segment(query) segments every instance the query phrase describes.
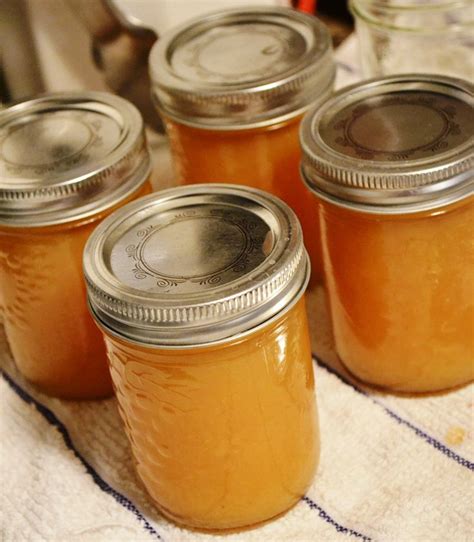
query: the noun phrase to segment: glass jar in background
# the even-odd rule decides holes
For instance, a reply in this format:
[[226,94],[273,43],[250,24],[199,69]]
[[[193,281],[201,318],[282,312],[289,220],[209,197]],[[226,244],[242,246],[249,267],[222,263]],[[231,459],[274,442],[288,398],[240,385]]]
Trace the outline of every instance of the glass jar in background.
[[467,383],[474,378],[474,196],[474,107],[473,86],[460,80],[431,75],[392,76],[363,83],[339,92],[317,111],[310,113],[302,124],[303,176],[321,202],[320,216],[325,270],[336,349],[341,360],[354,375],[366,382],[394,390],[420,392],[440,390]]
[[82,253],[86,240],[99,221],[119,206],[152,190],[149,183],[150,161],[144,136],[142,119],[136,108],[123,99],[106,93],[84,92],[46,95],[14,105],[0,113],[0,307],[7,338],[16,364],[25,377],[44,392],[64,398],[95,398],[112,394],[112,387],[103,340],[87,310],[85,286],[82,274]]
[[84,266],[91,310],[105,337],[115,389],[140,476],[157,507],[176,522],[196,528],[223,529],[253,525],[284,512],[300,499],[313,479],[319,456],[319,433],[315,399],[312,360],[303,293],[309,278],[309,266],[298,221],[289,207],[264,192],[231,185],[206,184],[163,191],[130,204],[104,221],[90,238],[84,253]]
[[474,77],[474,49],[473,45],[474,25],[474,12],[472,0],[351,0],[350,7],[355,18],[357,35],[359,42],[361,64],[364,73],[368,78],[400,73],[430,73],[454,76],[472,81]]
[[311,105],[328,97],[332,91],[335,73],[331,40],[328,29],[314,17],[284,7],[224,11],[196,19],[160,39],[150,53],[150,70],[156,102],[167,128],[180,182],[185,184],[201,182],[228,182],[246,185],[265,190],[281,198],[295,210],[302,224],[306,246],[312,262],[313,275],[316,279],[321,275],[320,237],[314,222],[315,201],[299,180],[300,151],[298,133],[302,115]]

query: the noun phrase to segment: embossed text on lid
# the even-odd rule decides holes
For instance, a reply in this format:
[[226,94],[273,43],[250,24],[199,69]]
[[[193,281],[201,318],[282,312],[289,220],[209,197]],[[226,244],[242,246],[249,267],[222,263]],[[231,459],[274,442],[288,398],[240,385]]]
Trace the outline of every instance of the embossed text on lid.
[[145,179],[150,167],[149,158],[144,137],[142,120],[136,108],[123,99],[109,94],[92,92],[75,92],[47,95],[17,104],[0,112],[0,222],[8,225],[23,226],[34,226],[60,223],[85,217],[115,204],[137,188]]
[[326,28],[314,17],[285,8],[252,8],[222,11],[194,20],[160,39],[152,50],[150,57],[150,71],[154,84],[154,92],[160,107],[165,113],[187,124],[211,126],[221,129],[235,129],[268,123],[286,115],[293,115],[310,104],[328,95],[332,88],[335,73],[330,35]]
[[131,339],[159,345],[182,345],[199,344],[222,340],[253,328],[271,318],[301,293],[307,280],[308,268],[299,224],[292,211],[279,200],[260,191],[227,185],[197,185],[158,193],[126,206],[104,222],[93,235],[86,248],[84,266],[92,310],[100,322],[114,331]]
[[473,86],[464,81],[438,76],[409,75],[388,77],[359,84],[339,92],[319,109],[308,114],[301,127],[301,141],[304,152],[302,170],[305,180],[321,197],[336,198],[340,204],[363,207],[388,213],[413,212],[442,205],[469,196],[473,191],[474,139],[474,107]]

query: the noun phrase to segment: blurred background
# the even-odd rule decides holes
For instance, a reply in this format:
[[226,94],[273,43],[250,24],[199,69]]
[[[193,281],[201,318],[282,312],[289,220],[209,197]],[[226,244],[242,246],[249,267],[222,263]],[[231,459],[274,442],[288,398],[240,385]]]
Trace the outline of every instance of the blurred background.
[[147,118],[154,114],[146,103],[148,79],[146,67],[149,50],[157,38],[167,30],[193,17],[213,10],[254,4],[263,5],[293,6],[304,11],[316,13],[330,28],[336,46],[353,30],[346,0],[256,0],[128,0],[0,0],[0,98],[3,104],[42,92],[81,89],[112,90],[137,103]]
[[0,103],[4,104],[43,92],[87,89],[112,91],[130,100],[138,106],[150,126],[160,129],[160,121],[151,103],[148,70],[148,55],[155,41],[168,30],[194,17],[219,9],[252,5],[285,6],[316,14],[329,28],[335,47],[345,44],[336,53],[339,69],[337,86],[351,83],[358,79],[398,73],[429,73],[450,75],[473,81],[474,77],[474,0],[130,0],[0,0]]

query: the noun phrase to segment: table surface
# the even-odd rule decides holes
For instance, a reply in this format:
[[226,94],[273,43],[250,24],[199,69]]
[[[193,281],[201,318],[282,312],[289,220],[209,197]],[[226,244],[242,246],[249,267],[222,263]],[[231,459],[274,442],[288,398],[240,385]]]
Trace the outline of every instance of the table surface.
[[[135,475],[130,449],[123,432],[114,399],[86,402],[72,402],[49,398],[30,387],[17,372],[10,358],[4,337],[0,337],[0,461],[0,540],[4,542],[33,541],[125,541],[157,540],[169,542],[258,541],[292,542],[361,540],[420,541],[472,541],[474,489],[473,385],[449,393],[414,397],[392,395],[369,389],[352,380],[340,365],[334,351],[323,291],[318,289],[308,297],[322,438],[321,463],[313,485],[299,503],[284,516],[261,527],[237,533],[218,535],[186,531],[168,522],[155,510]],[[151,141],[155,158],[154,186],[163,187],[173,185],[173,172],[166,140],[163,136],[153,136]],[[358,79],[354,37],[338,49],[338,87]]]

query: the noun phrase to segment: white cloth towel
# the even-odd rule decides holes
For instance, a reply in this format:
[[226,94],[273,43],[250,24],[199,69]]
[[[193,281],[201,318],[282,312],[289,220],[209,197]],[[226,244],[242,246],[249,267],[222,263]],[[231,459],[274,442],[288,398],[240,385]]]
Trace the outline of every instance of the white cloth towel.
[[[155,510],[135,474],[130,450],[117,411],[115,399],[91,402],[69,402],[50,398],[32,389],[15,370],[4,339],[0,339],[0,539],[4,542],[103,542],[136,541],[187,542],[343,542],[373,540],[400,542],[470,542],[474,537],[473,514],[474,492],[473,385],[444,394],[411,398],[385,394],[355,385],[339,365],[334,353],[322,290],[311,296],[309,305],[314,344],[313,351],[320,361],[315,363],[318,403],[321,424],[322,452],[318,474],[306,496],[284,516],[259,528],[226,535],[203,534],[182,529],[167,521]],[[339,85],[357,77],[352,39],[338,53],[341,67]]]

